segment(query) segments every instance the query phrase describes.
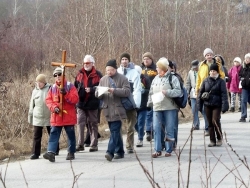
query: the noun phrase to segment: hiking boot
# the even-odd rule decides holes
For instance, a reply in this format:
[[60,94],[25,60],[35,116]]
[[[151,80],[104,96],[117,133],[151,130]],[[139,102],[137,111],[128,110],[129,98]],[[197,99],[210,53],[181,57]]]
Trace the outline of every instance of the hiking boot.
[[84,147],[90,147],[90,144],[85,144]]
[[98,151],[98,147],[96,146],[91,146],[89,150],[89,152],[93,152]]
[[151,133],[149,132],[147,132],[146,139],[147,141],[151,141],[152,139]]
[[210,141],[210,144],[209,142],[208,147],[213,147],[217,145],[215,143]]
[[240,109],[239,107],[238,112],[241,112],[241,108]]
[[112,161],[113,157],[108,153],[106,153],[105,157],[108,161]]
[[246,122],[246,119],[244,118],[240,118],[239,122]]
[[138,144],[137,142],[136,147],[143,147],[143,141],[142,140],[138,140]]
[[84,151],[84,146],[83,145],[79,145],[76,147],[76,151]]
[[39,156],[35,154],[32,154],[30,157],[31,160],[38,159],[39,159]]
[[197,127],[193,127],[193,130],[199,130],[201,128]]
[[216,144],[217,146],[221,146],[222,144],[222,140],[218,140]]
[[229,111],[231,112],[235,112],[235,107],[231,107]]
[[71,160],[75,159],[75,157],[74,153],[68,153],[66,159],[67,160]]
[[134,153],[133,149],[127,149],[127,154],[130,154]]
[[209,136],[209,131],[205,131],[205,136]]
[[124,158],[124,155],[120,155],[116,154],[114,155],[114,159],[120,159]]
[[55,154],[50,152],[46,152],[43,156],[43,158],[49,160],[51,162],[55,162]]

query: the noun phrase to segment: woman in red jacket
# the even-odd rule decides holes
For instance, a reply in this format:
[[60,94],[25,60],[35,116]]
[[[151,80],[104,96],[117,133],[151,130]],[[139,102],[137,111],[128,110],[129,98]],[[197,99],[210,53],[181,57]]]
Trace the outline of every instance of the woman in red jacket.
[[[68,139],[68,154],[65,160],[72,160],[75,158],[74,154],[76,150],[76,142],[74,126],[77,122],[76,111],[75,106],[78,101],[78,95],[77,90],[73,84],[65,80],[64,88],[60,88],[61,83],[62,79],[62,70],[59,66],[54,70],[53,75],[55,78],[55,83],[50,89],[46,98],[46,104],[51,112],[51,116],[50,120],[51,128],[50,137],[49,139],[47,153],[44,154],[43,157],[51,162],[55,162],[55,155],[61,132],[64,126]],[[60,93],[63,97],[63,111],[61,116],[59,115],[60,111],[59,106],[60,100]]]

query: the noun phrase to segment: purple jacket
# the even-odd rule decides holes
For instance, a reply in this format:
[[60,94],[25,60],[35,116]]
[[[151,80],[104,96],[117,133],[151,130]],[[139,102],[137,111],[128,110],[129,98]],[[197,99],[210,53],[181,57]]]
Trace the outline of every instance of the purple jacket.
[[233,66],[229,71],[229,82],[227,84],[227,88],[228,88],[230,92],[239,93],[242,91],[239,88],[239,84],[240,80],[239,73],[242,67],[241,68],[241,64],[240,66],[236,67],[238,66]]

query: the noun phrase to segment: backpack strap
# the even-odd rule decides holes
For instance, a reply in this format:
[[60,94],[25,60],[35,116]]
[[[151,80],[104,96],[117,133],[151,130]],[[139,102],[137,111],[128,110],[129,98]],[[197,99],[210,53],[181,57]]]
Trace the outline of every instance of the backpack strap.
[[172,75],[174,74],[170,73],[169,78],[169,83],[172,89],[173,89],[172,82]]

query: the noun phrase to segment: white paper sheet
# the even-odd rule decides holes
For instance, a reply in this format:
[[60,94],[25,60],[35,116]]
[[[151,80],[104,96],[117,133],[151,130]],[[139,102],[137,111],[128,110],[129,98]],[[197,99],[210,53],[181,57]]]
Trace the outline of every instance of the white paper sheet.
[[152,100],[153,104],[158,103],[162,101],[163,101],[164,97],[165,97],[163,93],[161,92],[159,92],[152,95]]
[[102,95],[103,95],[103,94],[108,92],[109,87],[105,87],[99,86],[97,88],[98,93],[98,97]]

